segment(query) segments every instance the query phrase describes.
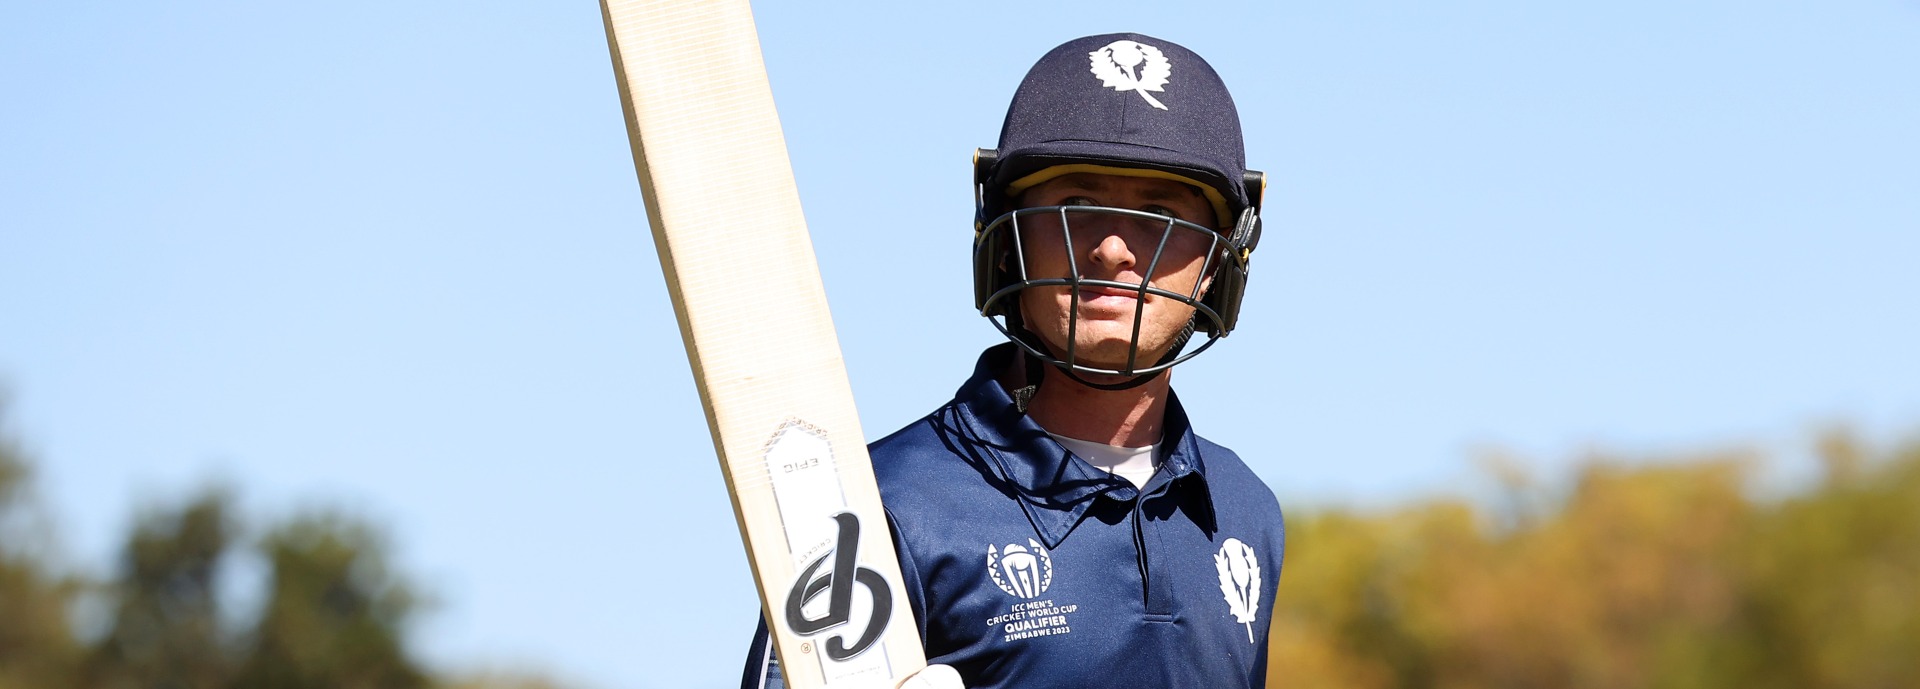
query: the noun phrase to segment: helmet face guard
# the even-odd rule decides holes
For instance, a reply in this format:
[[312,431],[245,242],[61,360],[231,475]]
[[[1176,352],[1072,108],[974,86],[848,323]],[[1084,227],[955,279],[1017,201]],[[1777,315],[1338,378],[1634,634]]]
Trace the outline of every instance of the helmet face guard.
[[[982,228],[975,241],[977,305],[999,330],[1034,357],[1072,373],[1129,377],[1152,376],[1200,353],[1231,328],[1227,320],[1206,298],[1226,265],[1237,260],[1231,237],[1197,224],[1155,213],[1099,206],[1050,206],[1021,209],[1003,214]],[[1084,297],[1098,293],[1133,297],[1129,337],[1124,361],[1092,363],[1079,351]],[[1067,303],[1064,347],[1051,347],[1027,324],[1019,303],[1024,292],[1036,289],[1065,292]],[[1136,257],[1137,282],[1089,277],[1086,254],[1110,236],[1121,236]],[[1141,333],[1149,308],[1167,308],[1169,299],[1193,310],[1183,327],[1152,360],[1142,360]],[[1182,351],[1196,329],[1209,335],[1198,348]],[[1036,252],[1053,256],[1052,265],[1040,265]]]

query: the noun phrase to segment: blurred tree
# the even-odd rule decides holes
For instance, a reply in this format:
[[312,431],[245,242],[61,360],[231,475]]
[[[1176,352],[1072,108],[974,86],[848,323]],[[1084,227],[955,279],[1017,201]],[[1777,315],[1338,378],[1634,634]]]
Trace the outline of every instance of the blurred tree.
[[1684,464],[1654,464],[1631,469],[1605,460],[1591,461],[1558,512],[1510,532],[1474,537],[1473,520],[1463,517],[1424,541],[1441,544],[1428,549],[1402,586],[1417,634],[1437,655],[1437,687],[1535,687],[1604,688],[1656,686],[1668,647],[1693,647],[1729,627],[1735,592],[1725,560],[1750,509],[1742,491],[1744,465],[1734,458],[1704,458]]
[[1550,498],[1503,462],[1492,467],[1510,495],[1491,517],[1467,502],[1440,499],[1370,515],[1343,510],[1295,511],[1290,519],[1289,551],[1275,611],[1270,685],[1288,689],[1331,687],[1438,689],[1542,687],[1684,689],[1736,686],[1825,689],[1888,689],[1920,685],[1920,441],[1875,458],[1847,434],[1836,432],[1821,442],[1828,473],[1822,482],[1784,500],[1756,501],[1745,490],[1753,458],[1739,455],[1704,456],[1649,463],[1590,458],[1564,497]]
[[[1540,488],[1510,459],[1487,463],[1505,494],[1489,508],[1460,499],[1435,499],[1379,510],[1293,510],[1284,578],[1273,615],[1270,685],[1282,689],[1512,689],[1542,687],[1577,689],[1891,689],[1920,685],[1920,440],[1877,453],[1846,432],[1821,438],[1822,479],[1781,498],[1757,500],[1746,489],[1753,458],[1740,455],[1698,456],[1651,463],[1590,456],[1562,494]],[[146,510],[129,536],[113,579],[102,585],[59,573],[53,564],[52,530],[31,497],[29,463],[4,429],[4,399],[0,399],[0,689],[556,689],[554,681],[523,674],[431,675],[412,658],[404,631],[420,605],[412,588],[389,568],[386,543],[373,525],[340,514],[311,512],[283,521],[257,540],[243,541],[228,492],[210,489],[176,507]],[[270,571],[262,605],[248,617],[220,610],[220,564],[243,544],[259,549]],[[97,592],[109,619],[91,645],[76,641],[69,619],[83,592]]]
[[230,682],[233,671],[231,647],[221,627],[217,585],[220,562],[231,545],[235,530],[228,516],[230,500],[223,491],[209,490],[177,510],[150,509],[139,521],[122,554],[120,571],[110,590],[118,604],[110,630],[95,648],[89,663],[87,684],[95,689],[220,689]]
[[45,563],[48,535],[34,511],[29,489],[30,469],[25,455],[4,428],[6,406],[4,397],[0,397],[0,689],[57,689],[74,686],[80,660],[80,649],[70,631],[66,616],[78,589],[78,581],[53,572]]
[[1747,634],[1766,662],[1746,679],[1749,686],[1818,689],[1884,689],[1920,687],[1920,442],[1909,443],[1877,462],[1848,434],[1836,432],[1824,437],[1819,451],[1828,471],[1818,489],[1788,500],[1758,523],[1744,544],[1745,562],[1751,573]]
[[[1337,508],[1317,513],[1289,512],[1287,551],[1272,624],[1269,666],[1269,686],[1293,689],[1377,689],[1411,685],[1419,680],[1397,675],[1399,667],[1417,673],[1419,659],[1405,658],[1395,664],[1371,649],[1396,649],[1405,654],[1409,646],[1399,625],[1381,622],[1381,618],[1393,615],[1389,588],[1382,576],[1390,569],[1387,524]],[[1370,649],[1368,653],[1356,653],[1355,649]]]
[[404,645],[403,627],[417,603],[411,591],[388,570],[383,544],[372,527],[332,513],[300,516],[273,530],[262,543],[273,572],[267,600],[234,689],[409,689],[429,686],[428,677],[409,656]]
[[[6,399],[0,394],[0,689],[559,689],[559,684],[534,674],[494,673],[432,678],[410,658],[404,628],[418,606],[414,593],[388,568],[385,544],[372,525],[337,514],[311,513],[285,520],[256,542],[271,570],[265,602],[251,618],[220,609],[221,562],[234,554],[242,533],[229,492],[211,488],[178,506],[145,509],[123,547],[115,577],[104,585],[57,573],[51,565],[52,531],[31,498],[29,462],[6,430]],[[94,643],[81,644],[69,622],[83,592],[96,593],[108,620]]]
[[557,683],[550,679],[535,674],[489,672],[441,681],[435,685],[440,689],[563,689],[563,685]]

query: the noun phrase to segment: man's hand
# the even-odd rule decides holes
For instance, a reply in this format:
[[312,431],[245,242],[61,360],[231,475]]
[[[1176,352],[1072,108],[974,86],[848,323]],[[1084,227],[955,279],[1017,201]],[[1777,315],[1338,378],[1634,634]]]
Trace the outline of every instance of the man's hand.
[[958,672],[950,666],[939,664],[933,664],[910,676],[899,685],[899,689],[966,689]]

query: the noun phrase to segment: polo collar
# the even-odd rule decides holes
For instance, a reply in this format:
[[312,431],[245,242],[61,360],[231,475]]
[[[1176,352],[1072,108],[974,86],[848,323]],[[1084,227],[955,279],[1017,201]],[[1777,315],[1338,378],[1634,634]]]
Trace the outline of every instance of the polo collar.
[[1205,528],[1214,529],[1213,506],[1205,478],[1205,466],[1188,418],[1176,395],[1169,394],[1160,455],[1163,470],[1140,490],[1121,477],[1110,474],[1075,459],[1017,406],[996,379],[1018,352],[1010,342],[987,349],[979,358],[973,375],[955,394],[958,414],[995,463],[1001,479],[1014,487],[1017,498],[1047,548],[1056,548],[1081,521],[1098,496],[1105,495],[1117,500],[1132,500],[1142,491],[1150,498],[1170,490],[1195,490],[1202,509]]

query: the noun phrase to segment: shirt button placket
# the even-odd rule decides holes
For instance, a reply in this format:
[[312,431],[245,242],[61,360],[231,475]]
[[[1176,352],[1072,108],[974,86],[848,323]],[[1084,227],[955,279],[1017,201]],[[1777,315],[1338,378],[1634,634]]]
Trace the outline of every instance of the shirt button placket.
[[1135,499],[1132,515],[1134,521],[1135,539],[1143,582],[1144,598],[1144,610],[1149,621],[1172,621],[1174,611],[1173,590],[1167,567],[1154,567],[1152,562],[1165,554],[1160,537],[1158,524],[1154,524],[1148,516],[1146,508],[1150,501],[1156,503],[1167,498],[1167,485],[1163,483],[1156,487],[1149,483],[1150,492],[1144,492]]

